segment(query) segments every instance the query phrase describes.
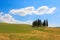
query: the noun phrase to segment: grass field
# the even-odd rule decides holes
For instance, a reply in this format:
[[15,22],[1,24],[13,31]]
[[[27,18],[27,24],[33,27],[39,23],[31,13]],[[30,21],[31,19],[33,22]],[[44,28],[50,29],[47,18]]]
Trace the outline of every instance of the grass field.
[[0,40],[60,40],[60,28],[54,28],[44,27],[40,27],[36,28],[38,27],[33,28],[31,25],[23,24],[12,24],[0,23]]

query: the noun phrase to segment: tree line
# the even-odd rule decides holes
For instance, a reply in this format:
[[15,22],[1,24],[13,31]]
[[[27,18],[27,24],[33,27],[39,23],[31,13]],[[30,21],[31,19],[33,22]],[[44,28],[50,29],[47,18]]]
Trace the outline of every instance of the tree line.
[[33,27],[48,27],[48,20],[44,20],[42,23],[42,21],[38,19],[38,20],[33,21],[32,26]]

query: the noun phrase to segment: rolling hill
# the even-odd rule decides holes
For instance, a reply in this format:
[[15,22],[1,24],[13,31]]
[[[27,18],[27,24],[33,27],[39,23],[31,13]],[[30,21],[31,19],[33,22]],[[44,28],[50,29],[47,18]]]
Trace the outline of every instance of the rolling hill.
[[40,27],[36,28],[38,27],[33,28],[31,25],[25,24],[12,24],[0,23],[0,40],[60,40],[60,28],[53,28],[49,27],[51,28],[47,27]]

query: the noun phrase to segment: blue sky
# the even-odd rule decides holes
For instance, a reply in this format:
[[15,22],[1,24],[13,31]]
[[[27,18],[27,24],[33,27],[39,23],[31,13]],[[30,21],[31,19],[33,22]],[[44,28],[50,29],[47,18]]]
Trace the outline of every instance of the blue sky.
[[[31,24],[34,20],[39,19],[43,20],[42,21],[46,19],[48,20],[49,24],[49,26],[60,26],[60,0],[0,0],[0,20],[1,22],[14,23],[24,23]],[[39,12],[39,10],[40,10],[40,11]]]

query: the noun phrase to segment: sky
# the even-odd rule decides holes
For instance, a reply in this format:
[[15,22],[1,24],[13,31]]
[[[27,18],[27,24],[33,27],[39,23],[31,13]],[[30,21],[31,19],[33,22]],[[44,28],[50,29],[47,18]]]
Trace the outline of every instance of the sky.
[[14,24],[32,24],[33,21],[39,19],[43,20],[42,21],[42,23],[44,19],[45,21],[47,19],[50,27],[56,27],[60,26],[60,0],[0,0],[0,22],[2,22]]

